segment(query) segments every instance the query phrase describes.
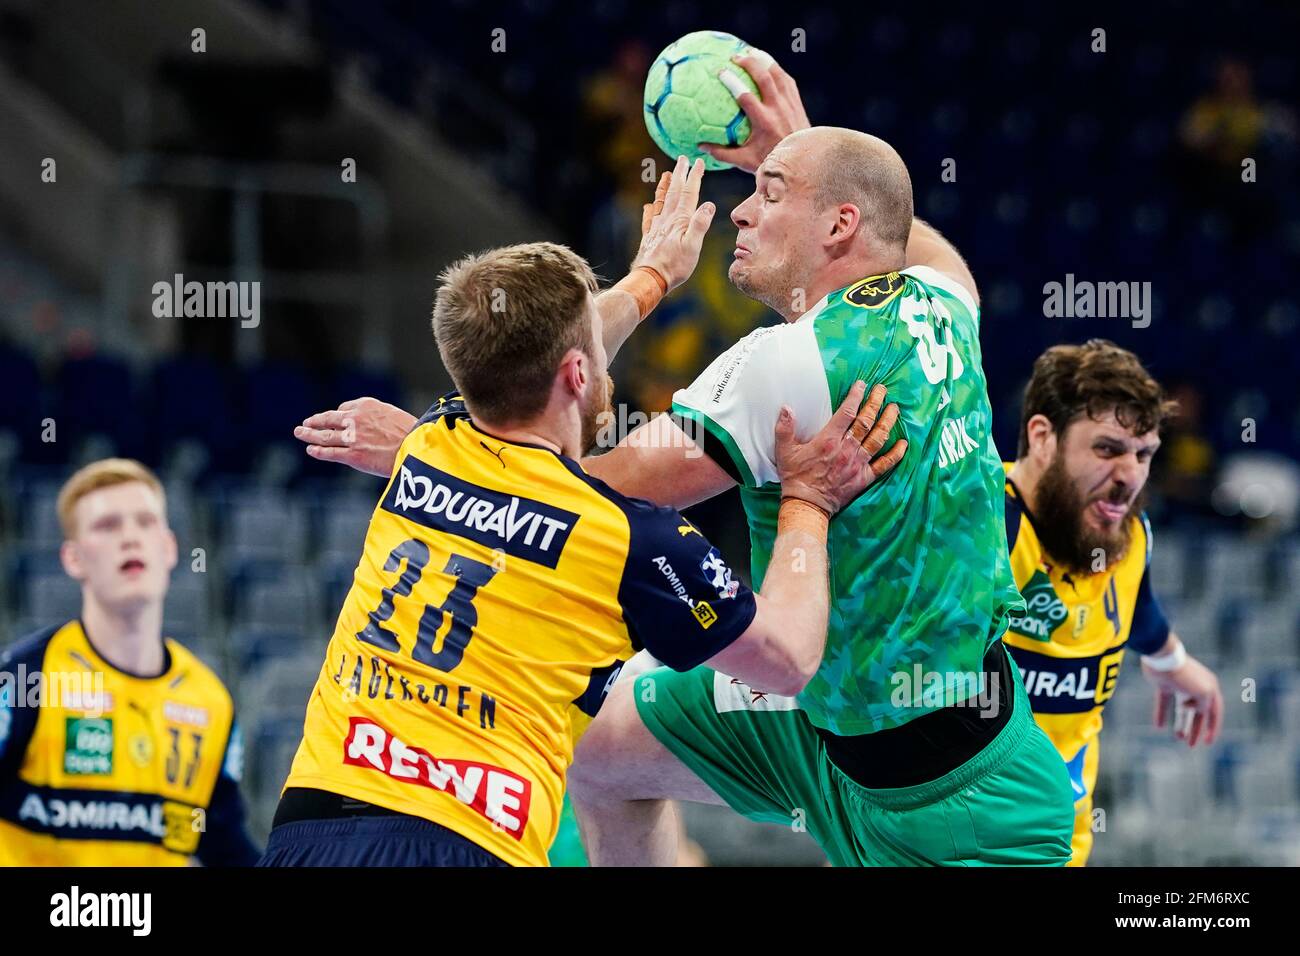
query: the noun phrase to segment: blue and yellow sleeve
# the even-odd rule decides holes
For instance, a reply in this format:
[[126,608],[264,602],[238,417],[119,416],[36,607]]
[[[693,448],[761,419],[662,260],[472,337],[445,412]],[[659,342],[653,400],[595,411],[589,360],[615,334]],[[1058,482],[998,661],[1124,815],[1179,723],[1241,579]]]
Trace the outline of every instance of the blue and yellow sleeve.
[[629,500],[625,507],[630,525],[629,550],[618,596],[633,642],[673,669],[685,671],[705,661],[733,643],[749,626],[758,610],[753,592],[735,577],[718,550],[688,521],[673,509],[656,507],[644,502]]
[[207,867],[235,866],[248,867],[255,865],[262,854],[247,834],[245,808],[238,784],[242,777],[243,749],[242,735],[237,719],[232,724],[222,765],[206,814],[206,828],[194,855]]
[[39,716],[39,707],[30,705],[35,702],[28,699],[33,690],[32,675],[40,673],[49,641],[60,626],[54,626],[17,642],[0,653],[0,786],[16,777],[22,765]]
[[1143,513],[1141,520],[1145,539],[1146,561],[1134,608],[1128,643],[1138,654],[1147,655],[1158,652],[1167,642],[1170,632],[1170,626],[1163,609],[1151,586],[1150,575],[1150,563],[1152,555],[1152,533],[1147,517]]

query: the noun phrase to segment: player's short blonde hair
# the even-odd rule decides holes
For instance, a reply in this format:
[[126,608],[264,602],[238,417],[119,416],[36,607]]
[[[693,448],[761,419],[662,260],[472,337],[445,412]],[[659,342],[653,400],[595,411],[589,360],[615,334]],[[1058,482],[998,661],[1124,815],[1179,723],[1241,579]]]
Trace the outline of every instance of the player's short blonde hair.
[[88,494],[101,489],[131,482],[141,482],[153,490],[159,497],[165,515],[166,501],[163,485],[154,472],[136,460],[120,458],[110,458],[94,462],[83,467],[73,474],[61,488],[57,498],[57,512],[65,539],[70,540],[76,537],[75,509],[78,502]]
[[572,347],[593,355],[593,335],[589,312],[589,298],[598,288],[594,274],[584,259],[565,246],[545,241],[499,248],[458,260],[441,274],[432,314],[433,331],[443,363],[472,413],[490,423],[528,422],[545,408],[560,360]]

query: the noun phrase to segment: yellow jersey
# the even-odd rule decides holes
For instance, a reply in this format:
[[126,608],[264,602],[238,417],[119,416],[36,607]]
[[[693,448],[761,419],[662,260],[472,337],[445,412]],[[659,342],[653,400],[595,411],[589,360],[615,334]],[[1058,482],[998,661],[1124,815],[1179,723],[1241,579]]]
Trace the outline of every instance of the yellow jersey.
[[398,449],[394,471],[371,519],[363,550],[306,711],[304,734],[285,786],[326,791],[441,824],[512,865],[543,865],[558,827],[564,783],[577,735],[595,713],[623,663],[642,646],[674,669],[686,670],[714,656],[746,630],[756,611],[755,599],[696,528],[674,511],[620,495],[583,471],[579,463],[543,447],[503,441],[475,426],[458,396],[447,396],[420,420]]
[[244,831],[244,808],[238,791],[243,749],[230,694],[212,671],[178,642],[164,638],[165,665],[158,676],[139,676],[115,668],[98,654],[80,622],[75,620],[16,643],[0,657],[0,866],[184,866],[193,854],[206,864],[252,865],[259,855]]
[[1068,765],[1076,800],[1091,794],[1096,765],[1087,752],[1100,734],[1104,705],[1114,693],[1123,657],[1130,648],[1143,655],[1157,652],[1168,639],[1169,626],[1146,575],[1153,539],[1145,515],[1133,518],[1132,543],[1124,557],[1103,571],[1084,575],[1064,568],[1043,550],[1033,520],[1009,477],[1006,483],[1006,524],[1013,575],[1027,605],[1024,615],[1013,615],[1004,639],[1022,675],[1037,723],[1047,733]]

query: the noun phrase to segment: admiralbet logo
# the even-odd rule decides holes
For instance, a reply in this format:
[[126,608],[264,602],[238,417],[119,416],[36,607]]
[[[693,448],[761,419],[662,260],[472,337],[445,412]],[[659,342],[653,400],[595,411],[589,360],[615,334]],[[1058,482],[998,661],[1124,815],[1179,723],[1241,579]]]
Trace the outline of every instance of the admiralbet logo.
[[531,499],[495,491],[461,480],[408,455],[401,465],[382,504],[383,509],[428,527],[475,541],[489,548],[554,568],[573,528],[579,519],[577,514]]
[[38,792],[29,792],[19,806],[18,819],[26,828],[43,833],[55,833],[68,838],[94,838],[99,830],[136,835],[148,835],[161,839],[166,835],[163,804],[159,800],[133,801],[118,799],[65,799],[50,797],[44,799]]

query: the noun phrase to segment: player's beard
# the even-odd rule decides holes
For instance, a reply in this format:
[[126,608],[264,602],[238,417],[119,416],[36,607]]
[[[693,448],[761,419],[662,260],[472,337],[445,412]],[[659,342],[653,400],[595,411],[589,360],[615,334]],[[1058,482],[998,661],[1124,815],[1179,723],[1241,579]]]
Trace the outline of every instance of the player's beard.
[[582,418],[581,445],[582,454],[590,453],[605,420],[602,416],[613,415],[613,406],[614,384],[611,376],[606,372],[600,381],[593,380],[590,390],[590,400]]
[[[1046,554],[1073,572],[1087,574],[1095,571],[1097,549],[1105,553],[1105,567],[1111,567],[1125,556],[1131,543],[1132,518],[1142,512],[1145,502],[1145,489],[1139,493],[1114,531],[1107,532],[1092,528],[1085,521],[1085,512],[1093,499],[1086,499],[1078,492],[1065,467],[1063,455],[1058,453],[1039,480],[1035,491],[1034,528]],[[1121,501],[1126,490],[1116,486],[1111,497]]]

